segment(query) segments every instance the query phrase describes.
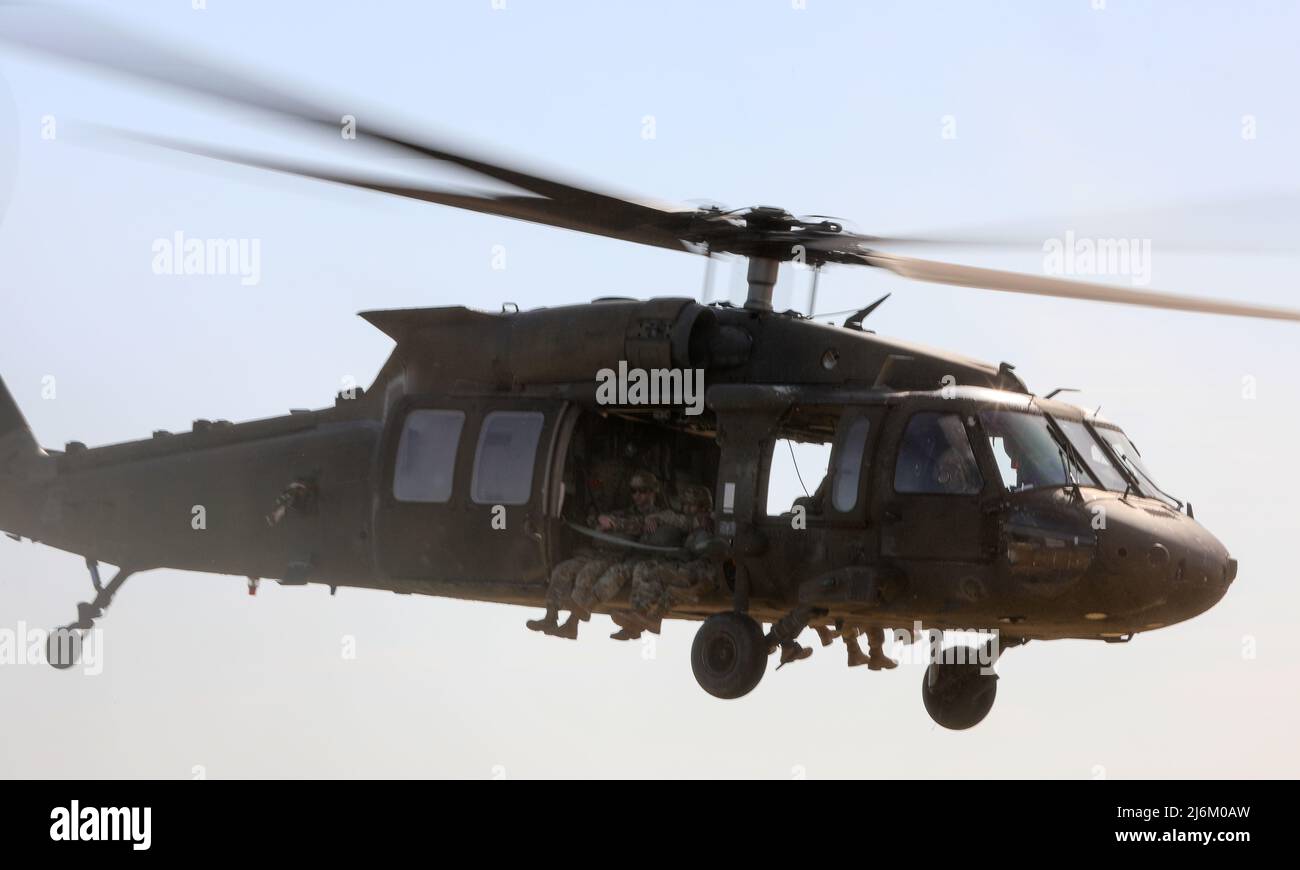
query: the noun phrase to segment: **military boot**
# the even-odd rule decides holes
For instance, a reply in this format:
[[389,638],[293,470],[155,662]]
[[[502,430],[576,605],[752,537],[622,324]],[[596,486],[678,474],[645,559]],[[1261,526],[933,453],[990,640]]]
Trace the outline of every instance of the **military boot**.
[[867,663],[870,670],[887,670],[897,668],[898,662],[890,658],[881,649],[871,648]]
[[809,647],[804,647],[796,642],[793,641],[781,644],[781,652],[780,661],[778,668],[795,661],[803,660],[812,655],[813,650]]
[[869,664],[871,660],[869,656],[861,650],[858,640],[857,631],[854,629],[848,629],[842,636],[846,647],[848,651],[848,658],[847,662],[849,667],[854,667]]
[[578,635],[578,626],[579,618],[576,613],[571,612],[569,617],[564,624],[545,632],[549,635],[569,639],[577,639]]
[[526,627],[532,631],[537,631],[549,634],[553,633],[558,627],[558,610],[548,609],[544,617],[540,619],[527,620]]
[[869,657],[867,663],[870,670],[887,670],[897,668],[898,662],[890,658],[884,653],[883,644],[885,632],[880,628],[873,628],[868,630]]
[[610,635],[611,639],[623,641],[637,639],[641,636],[643,630],[642,623],[637,614],[616,612],[611,615],[611,620],[620,627],[620,630]]
[[[850,648],[848,655],[848,667],[854,667],[864,665],[871,665],[872,659],[859,648]],[[880,668],[869,668],[874,670]]]

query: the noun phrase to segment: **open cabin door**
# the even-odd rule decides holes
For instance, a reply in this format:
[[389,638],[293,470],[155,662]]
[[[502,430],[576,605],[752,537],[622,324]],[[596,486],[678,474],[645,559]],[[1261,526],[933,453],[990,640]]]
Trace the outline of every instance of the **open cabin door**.
[[786,586],[843,565],[861,564],[876,557],[866,527],[871,458],[884,408],[836,405],[832,406],[797,406],[777,425],[760,458],[760,504],[764,509],[756,512],[756,521],[767,543],[765,566],[779,569]]
[[552,505],[560,503],[555,493],[557,456],[562,456],[567,403],[557,400],[494,397],[428,397],[411,399],[394,411],[383,440],[375,525],[376,560],[383,573],[395,578],[465,583],[544,586],[549,572],[545,536]]

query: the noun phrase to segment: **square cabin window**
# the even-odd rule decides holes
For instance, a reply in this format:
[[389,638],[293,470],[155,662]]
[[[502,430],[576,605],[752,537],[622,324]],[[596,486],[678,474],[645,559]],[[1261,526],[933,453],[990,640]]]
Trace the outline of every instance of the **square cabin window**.
[[539,412],[498,411],[488,414],[485,418],[480,432],[471,489],[472,500],[479,504],[502,505],[521,505],[529,502],[537,447],[545,416]]
[[464,412],[447,410],[413,410],[406,418],[398,448],[394,472],[393,495],[399,502],[446,503],[451,497],[457,451],[465,417]]

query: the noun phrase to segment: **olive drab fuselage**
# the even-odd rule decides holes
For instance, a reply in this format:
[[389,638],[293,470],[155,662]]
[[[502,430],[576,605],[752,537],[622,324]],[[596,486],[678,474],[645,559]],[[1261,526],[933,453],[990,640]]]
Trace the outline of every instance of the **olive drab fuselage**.
[[[334,406],[246,424],[198,421],[192,431],[111,446],[0,456],[0,524],[7,532],[135,571],[164,568],[530,605],[543,603],[549,570],[582,543],[569,526],[575,494],[608,426],[627,428],[638,445],[667,444],[657,453],[713,489],[722,592],[669,615],[696,619],[738,606],[769,622],[803,604],[847,624],[1002,630],[1018,638],[1122,638],[1187,619],[1217,603],[1237,572],[1224,547],[1192,518],[1126,471],[1134,483],[1121,492],[1084,483],[1008,492],[980,425],[981,410],[999,407],[1101,426],[1072,405],[1031,396],[1009,365],[996,366],[792,315],[655,298],[495,314],[450,307],[363,314],[397,343],[371,388],[339,396]],[[921,493],[896,491],[896,468],[908,421],[919,412],[954,416],[968,432],[980,483],[977,492]],[[694,417],[673,406],[609,406],[596,401],[596,373],[623,364],[633,368],[703,370],[708,409]],[[773,444],[777,438],[832,443],[831,467],[856,471],[788,513],[768,516],[765,499]],[[422,426],[451,426],[459,432],[437,497],[409,499],[395,489],[395,468],[408,422],[419,411]],[[502,422],[518,423],[530,456],[490,453]],[[293,485],[309,495],[271,518],[276,501]]]

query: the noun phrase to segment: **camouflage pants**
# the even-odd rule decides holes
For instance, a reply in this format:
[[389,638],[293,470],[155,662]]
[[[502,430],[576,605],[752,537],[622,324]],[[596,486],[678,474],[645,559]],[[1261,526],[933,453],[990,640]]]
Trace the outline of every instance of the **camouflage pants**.
[[650,621],[659,620],[673,605],[685,602],[693,603],[714,590],[714,567],[708,560],[701,559],[688,562],[677,562],[665,560],[646,560],[637,565],[634,572],[630,603],[633,610]]
[[579,572],[575,581],[572,596],[573,602],[583,609],[590,611],[597,602],[606,602],[618,594],[631,580],[637,563],[632,560],[622,560],[611,559],[603,561],[595,561],[587,565]]
[[610,558],[596,553],[588,552],[579,554],[556,565],[552,572],[546,596],[547,609],[559,610],[569,608],[578,581],[584,571],[592,571],[598,576],[610,562]]

